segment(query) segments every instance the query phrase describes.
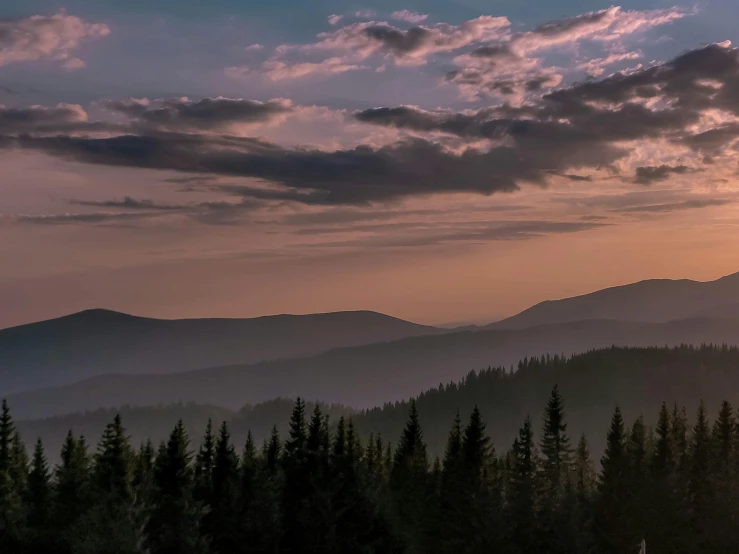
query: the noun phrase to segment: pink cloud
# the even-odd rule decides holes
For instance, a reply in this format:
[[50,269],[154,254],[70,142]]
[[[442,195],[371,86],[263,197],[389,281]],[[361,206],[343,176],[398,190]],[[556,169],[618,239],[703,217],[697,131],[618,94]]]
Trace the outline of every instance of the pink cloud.
[[589,75],[594,77],[602,75],[605,71],[605,67],[618,62],[628,60],[635,60],[641,58],[641,54],[637,52],[626,52],[628,53],[612,54],[603,58],[597,58],[589,60],[578,65],[577,69],[584,71]]
[[71,57],[71,52],[77,48],[83,41],[96,39],[107,36],[110,32],[108,25],[97,23],[88,23],[78,17],[66,15],[63,11],[51,16],[36,15],[22,19],[0,21],[0,66],[12,63],[36,61],[42,59],[58,60],[64,62],[67,69],[78,69],[84,66],[82,60]]
[[391,15],[393,19],[403,21],[410,23],[416,24],[426,20],[428,18],[428,14],[422,14],[414,12],[407,10],[400,10],[392,13]]

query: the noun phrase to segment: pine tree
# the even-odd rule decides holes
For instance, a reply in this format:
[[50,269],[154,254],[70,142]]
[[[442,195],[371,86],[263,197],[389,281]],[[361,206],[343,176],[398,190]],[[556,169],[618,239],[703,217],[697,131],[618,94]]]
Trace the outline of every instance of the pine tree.
[[408,420],[395,451],[390,478],[390,485],[393,501],[398,534],[404,537],[409,552],[424,552],[428,549],[423,538],[427,536],[429,521],[429,507],[432,496],[427,448],[423,438],[419,415],[415,403],[411,401]]
[[596,482],[595,471],[586,436],[582,434],[578,442],[576,449],[574,465],[574,496],[575,510],[572,523],[579,531],[576,544],[573,551],[579,554],[589,553],[593,551],[593,520],[592,513],[594,492]]
[[675,462],[671,433],[670,415],[666,403],[662,403],[658,418],[658,422],[656,430],[657,438],[652,461],[652,473],[654,477],[660,480],[667,481],[671,476],[674,470]]
[[273,426],[270,437],[269,442],[265,445],[264,456],[267,468],[270,474],[274,476],[277,472],[279,468],[279,462],[281,458],[282,451],[282,447],[278,431],[276,426]]
[[712,461],[714,474],[725,484],[729,483],[735,471],[736,456],[735,451],[737,440],[737,424],[734,415],[732,406],[728,401],[724,401],[721,406],[718,416],[714,424],[712,434],[713,451],[714,453]]
[[220,427],[216,443],[211,480],[212,486],[212,493],[210,501],[207,505],[208,511],[203,521],[204,532],[209,537],[213,552],[217,554],[230,554],[238,549],[238,545],[234,541],[235,536],[230,531],[239,524],[240,516],[238,497],[240,485],[238,463],[238,459],[231,441],[227,423],[223,422]]
[[143,531],[144,523],[143,506],[137,501],[132,485],[132,469],[134,454],[120,416],[116,415],[113,421],[106,426],[95,457],[92,478],[95,501],[93,506],[80,521],[80,535],[74,549],[81,554],[89,554],[102,552],[113,554],[136,554],[140,552],[144,539]]
[[537,551],[537,500],[539,460],[534,448],[534,440],[531,419],[527,416],[523,426],[519,431],[518,436],[515,440],[510,455],[510,465],[506,496],[506,524],[509,545],[512,553],[526,554]]
[[38,439],[35,446],[29,475],[27,493],[28,491],[28,502],[29,510],[28,514],[29,522],[29,527],[33,530],[45,529],[49,522],[49,514],[51,490],[50,474],[41,439]]
[[595,472],[594,465],[592,460],[586,435],[582,434],[577,444],[575,459],[575,474],[576,490],[578,498],[581,502],[587,504],[590,500],[594,491],[595,483]]
[[212,481],[213,467],[215,456],[215,439],[213,435],[212,423],[212,419],[208,418],[205,434],[197,455],[195,463],[194,476],[195,481],[194,488],[194,495],[196,500],[204,504],[209,504],[212,500]]
[[158,452],[154,465],[153,485],[155,493],[152,497],[150,514],[146,527],[148,549],[151,554],[205,554],[208,545],[200,533],[200,519],[202,508],[193,498],[194,474],[191,466],[192,454],[189,450],[189,440],[181,419],[171,433],[168,441]]
[[61,462],[55,469],[54,481],[55,485],[52,492],[51,505],[51,528],[56,538],[55,542],[59,553],[71,553],[85,531],[80,524],[91,508],[93,503],[93,493],[90,475],[90,458],[84,438],[76,439],[70,430],[67,435],[61,450]]
[[19,549],[24,531],[23,526],[25,518],[23,495],[25,483],[17,479],[22,478],[20,466],[24,460],[18,460],[18,444],[17,435],[7,402],[3,399],[0,417],[0,551],[6,551],[11,552]]
[[27,519],[26,523],[27,533],[26,544],[30,552],[47,552],[54,547],[50,530],[50,508],[51,488],[50,473],[42,442],[38,439],[35,446],[28,479],[28,485],[26,491]]
[[134,463],[132,483],[136,496],[144,501],[148,501],[152,493],[154,476],[154,463],[156,454],[153,446],[150,440],[142,444],[135,458]]
[[555,384],[550,396],[545,413],[540,449],[542,456],[540,484],[541,484],[539,507],[539,543],[552,552],[572,552],[575,540],[567,523],[571,515],[567,513],[568,506],[564,506],[565,494],[572,468],[572,451],[565,421],[564,402]]
[[282,505],[283,527],[283,540],[280,549],[289,553],[302,551],[308,539],[303,521],[305,511],[304,507],[310,496],[312,491],[306,443],[307,439],[307,428],[304,402],[299,397],[294,405],[289,424],[289,435],[284,445],[282,459],[284,478]]
[[721,406],[717,419],[714,424],[712,434],[712,478],[714,496],[708,519],[705,535],[712,538],[712,549],[718,552],[728,552],[732,550],[732,546],[739,543],[739,531],[737,523],[739,508],[739,491],[735,485],[737,477],[737,443],[739,435],[732,405],[725,400]]
[[627,492],[628,500],[628,508],[625,514],[624,526],[628,529],[628,536],[637,537],[637,540],[645,537],[645,524],[649,519],[649,503],[651,499],[649,483],[649,455],[646,444],[646,430],[643,417],[640,416],[634,423],[626,442],[626,453],[628,460],[628,476],[629,484]]
[[565,421],[563,400],[556,384],[551,393],[545,413],[544,424],[540,446],[542,457],[542,483],[545,488],[545,493],[550,500],[556,503],[564,491],[564,487],[571,470],[571,463],[572,451]]
[[616,407],[607,436],[607,446],[601,462],[602,469],[598,485],[598,497],[596,506],[595,519],[598,552],[604,554],[620,554],[631,551],[641,538],[631,535],[627,521],[629,508],[628,493],[628,473],[629,469],[628,458],[626,451],[624,422],[620,409]]
[[462,435],[461,420],[459,410],[457,410],[453,424],[449,434],[445,451],[443,464],[442,483],[443,488],[442,491],[444,497],[447,494],[451,494],[460,475],[462,460]]
[[[240,495],[239,499],[241,519],[240,523],[235,530],[239,546],[233,553],[265,554],[277,551],[280,529],[279,495],[277,491],[276,474],[265,465],[265,461],[258,454],[251,431],[249,431],[241,459],[240,470],[241,480]],[[269,447],[269,442],[264,451],[264,457]]]
[[690,465],[688,489],[689,493],[688,504],[690,519],[693,525],[692,532],[695,542],[694,547],[698,552],[706,551],[710,538],[705,535],[705,530],[710,523],[710,507],[713,500],[710,478],[711,452],[710,433],[704,404],[701,402],[697,411],[696,422],[693,429],[690,450]]

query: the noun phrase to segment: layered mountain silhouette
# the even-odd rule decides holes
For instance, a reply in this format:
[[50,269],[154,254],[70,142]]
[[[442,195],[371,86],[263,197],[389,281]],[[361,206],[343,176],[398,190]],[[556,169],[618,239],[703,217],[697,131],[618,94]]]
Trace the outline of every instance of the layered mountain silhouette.
[[412,336],[442,332],[436,328],[419,325],[371,311],[343,312],[306,315],[282,315],[245,319],[198,319],[164,320],[139,317],[97,308],[46,321],[0,330],[0,395],[25,389],[70,383],[92,376],[112,373],[159,374],[227,364],[246,363],[310,355],[334,348],[382,342]]
[[711,282],[652,280],[607,289],[581,296],[538,304],[520,314],[488,326],[445,329],[426,326],[367,311],[304,315],[281,315],[247,319],[200,319],[166,320],[139,317],[106,310],[90,310],[46,321],[0,330],[0,396],[11,396],[19,417],[38,417],[126,405],[139,406],[186,402],[198,402],[231,409],[281,396],[308,398],[362,408],[409,397],[420,390],[459,378],[472,369],[517,363],[521,358],[549,353],[569,354],[607,346],[639,346],[714,343],[739,344],[739,273]]
[[609,288],[588,294],[560,300],[542,302],[514,316],[484,327],[491,329],[518,329],[532,326],[595,319],[609,319],[645,322],[661,322],[698,316],[739,318],[739,272],[710,282],[701,282],[689,280],[669,280],[663,279],[647,280],[627,285]]
[[332,350],[315,356],[250,364],[224,366],[166,375],[104,375],[66,386],[26,392],[8,397],[18,418],[42,417],[78,411],[127,405],[140,406],[187,402],[194,402],[235,409],[246,403],[256,403],[278,397],[303,397],[310,400],[339,403],[356,408],[367,408],[407,398],[422,390],[461,378],[470,371],[490,366],[510,366],[523,358],[550,353],[571,354],[609,346],[639,346],[717,343],[739,344],[739,320],[693,318],[665,323],[650,323],[595,320],[533,327],[529,329],[473,331],[409,338],[390,342]]
[[[655,425],[660,403],[666,402],[669,408],[685,406],[691,421],[699,404],[703,401],[710,419],[714,418],[723,399],[736,402],[739,388],[739,350],[723,348],[681,348],[674,349],[652,348],[611,348],[593,351],[567,359],[530,360],[512,375],[505,367],[468,375],[461,381],[414,395],[430,454],[443,456],[449,429],[457,409],[465,418],[476,405],[481,411],[496,450],[500,453],[510,446],[525,417],[531,416],[537,436],[541,428],[541,415],[553,385],[557,384],[564,397],[569,436],[575,441],[582,432],[587,435],[596,460],[604,447],[605,435],[614,407],[619,405],[628,424],[643,415],[647,425]],[[175,423],[182,419],[196,448],[210,417],[216,425],[227,420],[235,444],[240,448],[249,430],[258,444],[269,437],[274,424],[281,436],[286,437],[294,399],[280,398],[234,410],[196,404],[137,407],[72,414],[53,418],[20,421],[19,430],[28,442],[41,436],[50,456],[56,457],[69,428],[94,442],[118,411],[135,446],[149,438],[155,444],[166,439]],[[409,407],[407,402],[389,403],[359,413],[341,405],[322,405],[334,424],[340,416],[350,416],[365,442],[370,433],[379,433],[395,445],[407,420]],[[22,407],[16,402],[11,402],[12,413]],[[314,407],[309,401],[306,411],[311,413]]]

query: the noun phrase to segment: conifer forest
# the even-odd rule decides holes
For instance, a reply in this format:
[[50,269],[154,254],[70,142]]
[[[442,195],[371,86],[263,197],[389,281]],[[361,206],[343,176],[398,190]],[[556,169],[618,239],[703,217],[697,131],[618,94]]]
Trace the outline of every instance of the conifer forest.
[[487,435],[484,416],[477,408],[448,422],[448,438],[443,456],[430,457],[424,440],[423,417],[411,401],[401,438],[393,445],[374,433],[361,439],[350,417],[332,421],[318,406],[309,412],[303,399],[295,401],[286,437],[276,431],[260,445],[249,435],[244,444],[233,444],[227,423],[207,426],[197,448],[180,420],[161,444],[132,445],[121,417],[116,415],[93,445],[88,438],[67,433],[57,464],[51,467],[41,440],[27,450],[5,402],[0,420],[0,551],[22,554],[139,554],[342,553],[563,553],[636,554],[644,540],[650,554],[730,553],[739,550],[739,431],[733,405],[724,401],[717,414],[709,414],[702,403],[694,414],[668,402],[654,407],[654,425],[642,417],[627,422],[615,406],[601,459],[592,459],[587,436],[569,436],[565,401],[555,385],[540,421],[525,418],[512,445],[494,445]]

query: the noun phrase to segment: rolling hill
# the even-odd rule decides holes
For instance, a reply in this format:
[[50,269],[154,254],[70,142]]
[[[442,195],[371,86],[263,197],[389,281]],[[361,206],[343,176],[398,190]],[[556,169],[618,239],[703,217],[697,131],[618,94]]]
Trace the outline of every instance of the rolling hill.
[[559,300],[541,302],[514,316],[484,327],[486,329],[519,329],[533,326],[596,319],[609,319],[657,323],[697,316],[712,316],[719,313],[739,314],[739,272],[711,282],[700,282],[689,280],[647,280],[631,284],[605,289],[585,295]]
[[374,312],[366,311],[303,315],[282,315],[245,319],[197,319],[167,320],[144,318],[106,310],[88,310],[60,318],[0,330],[0,395],[22,390],[71,383],[91,376],[111,373],[158,374],[231,364],[248,364],[281,358],[303,357],[338,347],[362,345],[445,331],[409,322]]
[[[465,419],[476,404],[481,410],[498,453],[508,448],[524,418],[530,414],[538,434],[541,415],[552,387],[556,382],[565,399],[568,432],[572,438],[586,432],[597,460],[604,444],[604,433],[614,408],[618,403],[628,423],[643,414],[648,425],[654,424],[660,404],[664,401],[686,407],[691,420],[700,400],[705,403],[709,417],[714,418],[722,399],[739,404],[739,352],[737,348],[610,348],[588,352],[569,359],[533,360],[521,365],[521,370],[513,374],[502,368],[469,374],[457,383],[434,388],[414,397],[421,416],[425,439],[432,454],[442,455],[451,423],[458,408]],[[293,402],[289,399],[276,399],[256,405],[248,405],[237,411],[197,404],[150,407],[127,407],[119,411],[135,445],[149,438],[156,443],[166,437],[178,419],[183,420],[196,446],[200,440],[209,417],[217,424],[228,420],[234,442],[240,449],[250,429],[258,443],[268,437],[274,424],[285,438]],[[52,418],[20,421],[18,427],[28,446],[38,437],[42,438],[50,456],[55,459],[68,428],[84,436],[93,444],[98,440],[104,427],[115,415],[112,409]],[[408,401],[402,401],[359,412],[337,405],[323,406],[334,422],[341,415],[352,415],[354,423],[365,438],[371,433],[380,433],[395,444],[407,419]],[[16,416],[23,405],[13,400],[10,407]]]
[[640,346],[715,343],[739,344],[739,321],[721,319],[695,318],[655,324],[605,320],[584,321],[511,330],[470,331],[431,336],[412,337],[391,342],[335,349],[312,357],[217,367],[164,375],[104,375],[69,385],[21,393],[8,397],[18,417],[33,418],[125,405],[140,406],[187,402],[194,402],[236,409],[246,403],[256,403],[277,397],[301,397],[360,408],[368,408],[391,401],[401,400],[443,382],[460,379],[470,371],[493,365],[508,366],[525,357],[551,353],[571,354],[611,346]]

